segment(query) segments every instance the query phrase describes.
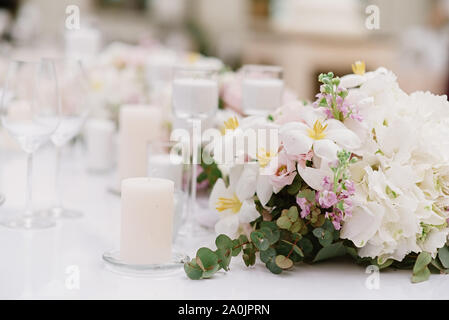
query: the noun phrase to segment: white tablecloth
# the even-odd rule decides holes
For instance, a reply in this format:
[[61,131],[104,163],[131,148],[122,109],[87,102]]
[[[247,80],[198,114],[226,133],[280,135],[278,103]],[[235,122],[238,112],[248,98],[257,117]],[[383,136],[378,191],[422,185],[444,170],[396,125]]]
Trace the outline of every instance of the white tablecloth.
[[[114,273],[107,269],[102,260],[103,251],[118,247],[120,198],[107,192],[107,187],[113,183],[113,174],[95,175],[87,173],[80,148],[66,152],[63,177],[65,182],[64,199],[68,206],[84,211],[85,216],[81,219],[60,221],[55,228],[37,231],[18,231],[0,227],[0,298],[79,299],[274,299],[364,299],[405,299],[410,298],[449,299],[449,276],[432,275],[429,281],[419,284],[410,284],[410,271],[387,271],[380,274],[378,289],[370,289],[365,284],[370,274],[365,272],[365,268],[346,262],[330,262],[313,265],[298,265],[293,271],[285,272],[281,275],[273,275],[260,263],[248,270],[239,257],[235,258],[228,273],[220,272],[211,280],[194,281],[187,279],[183,271],[167,277],[132,277]],[[0,191],[6,195],[6,203],[0,207],[0,214],[23,203],[25,186],[25,155],[21,153],[6,153],[0,149]],[[36,155],[34,169],[34,195],[36,208],[43,208],[52,203],[53,174],[53,154],[51,148],[45,148]],[[183,244],[188,247],[197,247],[212,244],[213,234],[205,239],[198,239],[196,243]]]

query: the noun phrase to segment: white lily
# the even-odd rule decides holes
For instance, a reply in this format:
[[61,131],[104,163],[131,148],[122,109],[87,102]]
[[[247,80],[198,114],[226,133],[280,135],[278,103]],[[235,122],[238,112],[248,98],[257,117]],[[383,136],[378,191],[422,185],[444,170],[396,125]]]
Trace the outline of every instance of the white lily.
[[329,162],[337,159],[337,153],[342,147],[349,151],[353,151],[360,147],[361,142],[358,136],[350,130],[340,121],[333,119],[327,119],[323,113],[317,110],[313,110],[304,113],[303,118],[305,122],[296,122],[288,123],[281,127],[280,131],[281,139],[287,153],[293,155],[306,154],[313,148],[314,154],[320,158]]
[[249,223],[257,219],[260,215],[256,208],[253,197],[256,191],[256,187],[258,178],[258,164],[253,163],[242,166],[236,166],[231,169],[229,178],[230,182],[228,188],[222,179],[217,180],[214,186],[209,199],[209,205],[211,209],[215,211],[220,215],[220,219],[215,226],[215,230],[217,234],[225,234],[231,237],[237,236],[239,228],[242,224]]

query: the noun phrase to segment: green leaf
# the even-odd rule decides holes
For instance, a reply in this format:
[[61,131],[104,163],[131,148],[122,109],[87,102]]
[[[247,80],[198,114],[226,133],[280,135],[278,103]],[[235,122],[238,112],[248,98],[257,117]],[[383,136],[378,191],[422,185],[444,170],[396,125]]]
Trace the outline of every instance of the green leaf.
[[201,279],[203,274],[203,270],[200,267],[196,262],[196,260],[191,260],[193,261],[186,262],[184,265],[184,269],[186,274],[189,278],[193,280],[197,280]]
[[256,256],[255,255],[256,251],[253,245],[252,244],[248,244],[243,250],[243,255],[242,257],[246,266],[254,265],[256,260]]
[[419,274],[423,269],[427,268],[427,266],[432,260],[430,253],[426,252],[421,252],[418,256],[413,268],[413,274]]
[[328,246],[332,243],[333,239],[333,233],[327,230],[321,228],[317,228],[313,230],[313,232],[314,236],[318,238],[320,244],[324,247]]
[[241,244],[239,240],[240,239],[235,239],[234,241],[233,239],[232,256],[239,256],[237,255],[241,252],[242,248]]
[[314,259],[313,262],[317,262],[337,257],[342,256],[346,254],[346,250],[342,242],[338,242],[322,248],[317,254]]
[[412,278],[412,282],[415,283],[423,282],[424,281],[428,280],[429,277],[431,273],[430,272],[429,268],[427,266],[417,272],[413,274]]
[[232,250],[228,248],[219,248],[221,249],[217,249],[216,252],[215,252],[219,260],[218,261],[220,267],[227,271],[229,270],[229,265],[231,261],[232,255]]
[[298,194],[298,197],[302,198],[306,198],[309,202],[314,202],[315,200],[315,192],[314,190],[306,189],[302,191]]
[[263,251],[260,252],[260,258],[262,262],[266,263],[270,262],[270,261],[275,259],[276,255],[276,250],[273,248],[268,248],[267,250]]
[[441,262],[441,263],[444,267],[445,268],[449,268],[449,250],[448,246],[443,246],[445,247],[440,248],[438,252],[438,257]]
[[292,224],[292,223],[288,217],[286,216],[282,216],[278,218],[276,222],[277,226],[282,229],[286,229],[287,230],[291,228]]
[[274,274],[279,274],[283,271],[282,270],[279,266],[277,266],[276,262],[272,260],[272,261],[267,262],[266,265],[267,269],[268,269]]
[[300,239],[297,244],[303,251],[306,255],[312,253],[313,249],[313,245],[311,241],[307,238],[304,237]]
[[233,241],[226,235],[222,234],[220,234],[216,239],[215,243],[218,249],[232,249],[233,245]]
[[296,195],[299,191],[302,185],[300,175],[297,174],[294,179],[292,183],[287,188],[287,190],[288,194],[292,195]]
[[300,220],[295,221],[292,225],[290,229],[290,230],[292,233],[296,233],[300,231],[304,224],[302,220],[298,219]]
[[290,259],[282,255],[278,255],[277,257],[276,255],[275,261],[276,265],[282,269],[288,269],[292,267],[293,265],[293,261]]
[[279,240],[280,236],[280,230],[276,228],[273,232],[273,230],[267,227],[262,227],[260,230],[260,232],[262,232],[264,236],[264,237],[269,243],[271,245],[275,243]]
[[299,215],[298,210],[296,206],[291,206],[287,213],[287,216],[293,224],[298,219]]
[[197,251],[196,262],[198,265],[203,271],[203,277],[205,278],[210,276],[217,271],[220,267],[218,263],[218,256],[211,250],[208,248],[204,247],[202,248],[201,248]]
[[261,251],[266,250],[268,249],[269,245],[270,245],[268,240],[264,238],[264,234],[262,232],[258,231],[253,231],[250,235],[250,237],[255,247]]

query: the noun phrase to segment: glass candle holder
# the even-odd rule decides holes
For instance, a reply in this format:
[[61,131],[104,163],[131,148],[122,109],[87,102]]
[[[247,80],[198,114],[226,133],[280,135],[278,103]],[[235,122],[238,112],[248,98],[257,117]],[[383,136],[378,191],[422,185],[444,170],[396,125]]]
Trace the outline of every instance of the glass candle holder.
[[281,107],[284,84],[283,79],[282,81],[283,73],[282,68],[277,66],[253,65],[244,65],[242,69],[243,73],[242,88],[242,106],[243,112],[247,115],[264,115],[275,110],[276,108]]
[[198,233],[198,229],[194,219],[194,212],[196,212],[197,170],[197,166],[200,162],[199,155],[201,147],[201,125],[202,121],[212,116],[218,109],[219,92],[218,83],[218,70],[213,68],[189,67],[179,67],[174,70],[172,86],[172,106],[175,117],[186,120],[189,124],[191,129],[191,134],[188,138],[191,155],[191,160],[189,200],[188,212],[185,225],[183,229],[183,234],[190,237]]
[[188,172],[185,165],[185,160],[183,156],[186,152],[185,146],[178,143],[172,142],[155,141],[148,144],[148,176],[151,177],[168,179],[173,181],[175,186],[174,197],[173,238],[174,243],[185,220],[184,209],[186,204],[188,187]]

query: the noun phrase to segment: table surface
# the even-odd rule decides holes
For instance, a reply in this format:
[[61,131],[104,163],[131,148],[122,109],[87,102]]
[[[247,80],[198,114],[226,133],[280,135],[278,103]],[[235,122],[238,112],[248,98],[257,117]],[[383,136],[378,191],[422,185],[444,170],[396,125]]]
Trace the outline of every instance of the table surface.
[[[183,271],[162,277],[150,276],[133,276],[111,272],[102,260],[103,252],[118,247],[120,214],[120,198],[107,191],[107,187],[114,183],[114,173],[100,174],[87,173],[81,148],[69,148],[63,157],[64,201],[69,206],[83,211],[85,217],[74,220],[59,220],[57,226],[50,229],[35,231],[12,230],[0,226],[0,298],[7,299],[449,299],[449,276],[432,275],[429,281],[418,284],[410,284],[410,271],[386,271],[379,274],[378,289],[365,284],[374,278],[365,268],[346,262],[335,261],[313,265],[298,265],[294,270],[278,275],[271,274],[260,262],[250,269],[245,267],[240,257],[234,259],[229,272],[219,272],[211,279],[199,281],[188,280]],[[25,155],[19,152],[5,152],[0,150],[0,192],[6,195],[6,201],[0,208],[0,217],[11,209],[20,207],[24,200],[26,165]],[[52,203],[53,198],[54,158],[53,149],[45,148],[35,155],[33,180],[35,205],[37,209],[44,208]],[[213,238],[213,233],[183,244],[187,248],[211,245]]]

